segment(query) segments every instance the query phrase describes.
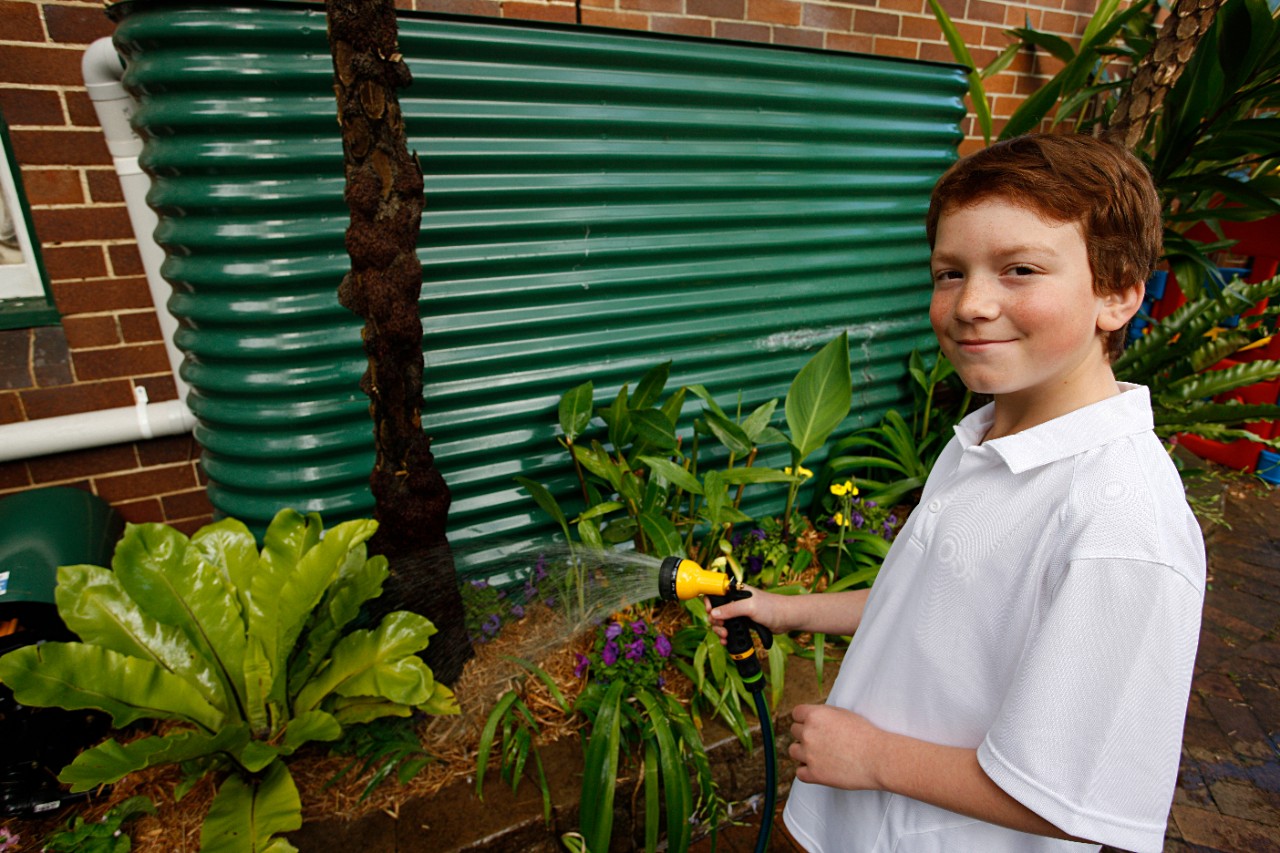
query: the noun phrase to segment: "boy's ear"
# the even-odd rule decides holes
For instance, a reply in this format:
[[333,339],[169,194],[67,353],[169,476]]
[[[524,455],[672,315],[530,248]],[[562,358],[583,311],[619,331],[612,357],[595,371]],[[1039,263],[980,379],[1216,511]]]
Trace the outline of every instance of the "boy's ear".
[[1098,329],[1103,332],[1110,332],[1122,329],[1137,312],[1142,302],[1145,291],[1143,282],[1138,282],[1122,291],[1109,291],[1102,296],[1102,306],[1097,319]]

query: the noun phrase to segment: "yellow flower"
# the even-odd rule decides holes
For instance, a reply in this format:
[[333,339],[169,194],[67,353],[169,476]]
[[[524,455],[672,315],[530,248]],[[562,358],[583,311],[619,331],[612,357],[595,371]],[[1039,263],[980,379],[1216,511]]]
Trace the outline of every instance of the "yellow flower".
[[842,513],[838,512],[833,515],[833,521],[839,526],[845,526],[845,520]]
[[843,484],[837,483],[831,484],[830,489],[831,494],[838,497],[842,497],[850,494],[857,495],[857,489],[850,480],[846,480]]
[[808,479],[814,476],[812,471],[801,466],[797,468],[793,475],[793,469],[789,466],[784,469],[785,473],[789,475],[798,476]]

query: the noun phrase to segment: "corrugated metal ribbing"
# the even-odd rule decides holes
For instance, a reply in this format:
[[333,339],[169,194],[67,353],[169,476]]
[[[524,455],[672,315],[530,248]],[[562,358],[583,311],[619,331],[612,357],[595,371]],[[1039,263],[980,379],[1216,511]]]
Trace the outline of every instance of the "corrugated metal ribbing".
[[[674,360],[672,383],[701,382],[725,401],[750,405],[785,393],[788,381],[815,349],[845,328],[850,331],[856,391],[854,424],[871,420],[899,398],[906,355],[929,342],[927,252],[921,224],[932,184],[955,155],[965,79],[958,67],[581,29],[408,15],[401,18],[401,47],[415,79],[401,101],[427,180],[420,253],[425,269],[426,425],[455,498],[450,527],[457,542],[488,534],[525,538],[544,522],[510,477],[521,473],[546,480],[568,469],[554,445],[555,404],[562,391],[590,377],[602,402],[659,360]],[[372,456],[366,402],[356,385],[363,368],[358,323],[336,303],[336,286],[346,268],[341,157],[322,12],[301,6],[216,7],[168,3],[130,7],[115,36],[130,61],[126,82],[142,99],[135,119],[148,138],[143,165],[157,177],[153,193],[180,332],[213,502],[221,511],[260,523],[283,505],[315,508],[334,517],[370,511],[366,480]]]

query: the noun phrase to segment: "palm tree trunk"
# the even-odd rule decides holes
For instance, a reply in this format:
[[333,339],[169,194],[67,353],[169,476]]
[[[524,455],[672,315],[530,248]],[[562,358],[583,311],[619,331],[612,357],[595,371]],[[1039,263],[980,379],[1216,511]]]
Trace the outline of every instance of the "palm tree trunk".
[[1142,143],[1149,124],[1190,59],[1200,39],[1208,29],[1224,0],[1176,0],[1151,50],[1143,56],[1134,70],[1132,82],[1114,110],[1102,135],[1105,139],[1133,151]]
[[377,609],[410,608],[430,618],[439,630],[424,656],[439,680],[453,684],[471,651],[445,527],[451,494],[435,463],[421,420],[423,377],[422,327],[418,305],[423,273],[416,251],[424,200],[423,176],[416,155],[410,154],[396,90],[407,86],[412,78],[398,51],[394,0],[325,0],[333,58],[339,122],[342,129],[346,183],[345,198],[352,214],[345,241],[352,265],[338,289],[339,302],[365,320],[363,338],[369,365],[360,385],[369,397],[377,457],[370,480],[379,527],[369,550],[387,556],[392,570]]

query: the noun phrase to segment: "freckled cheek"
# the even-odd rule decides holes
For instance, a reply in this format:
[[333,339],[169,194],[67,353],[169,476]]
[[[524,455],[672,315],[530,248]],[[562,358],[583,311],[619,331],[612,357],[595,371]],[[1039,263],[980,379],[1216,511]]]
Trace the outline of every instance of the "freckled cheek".
[[953,312],[952,301],[935,289],[931,298],[929,316],[932,327],[936,335],[942,337],[949,319]]

